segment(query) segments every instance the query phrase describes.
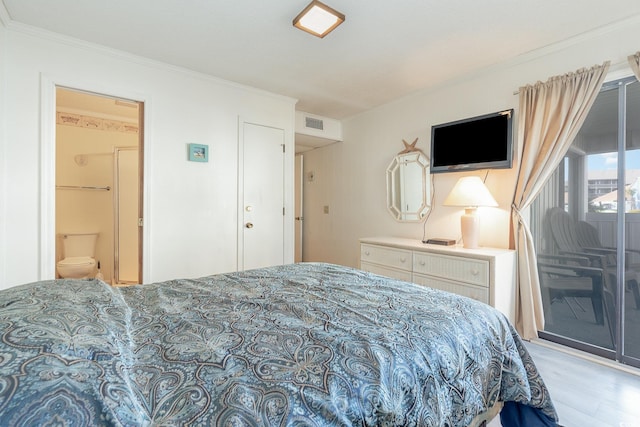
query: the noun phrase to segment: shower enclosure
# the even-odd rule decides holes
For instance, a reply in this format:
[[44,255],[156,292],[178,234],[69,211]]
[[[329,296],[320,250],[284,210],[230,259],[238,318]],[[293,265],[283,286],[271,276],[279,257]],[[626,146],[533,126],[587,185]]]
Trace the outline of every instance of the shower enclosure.
[[138,223],[138,191],[137,187],[138,177],[138,152],[137,147],[116,147],[114,153],[114,261],[114,284],[127,284],[138,283],[139,271],[138,229],[141,224]]

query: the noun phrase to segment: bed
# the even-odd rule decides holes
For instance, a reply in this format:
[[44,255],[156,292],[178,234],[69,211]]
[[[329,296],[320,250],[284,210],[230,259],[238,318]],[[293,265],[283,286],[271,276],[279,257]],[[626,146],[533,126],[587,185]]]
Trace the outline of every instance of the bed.
[[236,426],[461,426],[480,424],[501,406],[504,426],[555,426],[558,418],[546,388],[522,341],[502,314],[488,306],[467,298],[341,266],[321,263],[303,263],[116,289],[98,280],[57,280],[36,282],[0,291],[0,425],[147,426],[151,425]]

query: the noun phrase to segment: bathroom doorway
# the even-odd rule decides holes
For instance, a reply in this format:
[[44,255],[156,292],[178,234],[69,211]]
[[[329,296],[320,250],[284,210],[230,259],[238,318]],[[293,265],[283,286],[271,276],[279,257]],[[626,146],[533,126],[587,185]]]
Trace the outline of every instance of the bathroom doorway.
[[[142,283],[142,255],[143,103],[56,86],[56,138],[55,165],[56,187],[55,199],[56,265],[65,258],[63,236],[71,234],[99,233],[92,256],[96,266],[88,277],[95,277],[98,272],[104,281],[115,286]],[[57,268],[55,277],[60,277]]]

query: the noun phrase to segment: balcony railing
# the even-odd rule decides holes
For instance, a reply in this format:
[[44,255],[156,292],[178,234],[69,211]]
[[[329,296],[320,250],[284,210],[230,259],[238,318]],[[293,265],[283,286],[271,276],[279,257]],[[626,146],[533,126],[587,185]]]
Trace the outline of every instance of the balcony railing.
[[[617,247],[617,228],[618,222],[616,213],[586,213],[586,221],[592,225],[598,230],[602,244],[606,247]],[[627,213],[625,216],[625,245],[626,249],[640,250],[640,213]]]

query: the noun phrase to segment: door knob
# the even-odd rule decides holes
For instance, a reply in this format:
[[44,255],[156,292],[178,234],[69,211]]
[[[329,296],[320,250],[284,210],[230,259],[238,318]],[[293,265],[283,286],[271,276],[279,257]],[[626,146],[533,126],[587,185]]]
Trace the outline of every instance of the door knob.
[[245,227],[251,229],[249,228],[253,228],[254,225],[252,224],[254,223],[248,222],[245,225]]

